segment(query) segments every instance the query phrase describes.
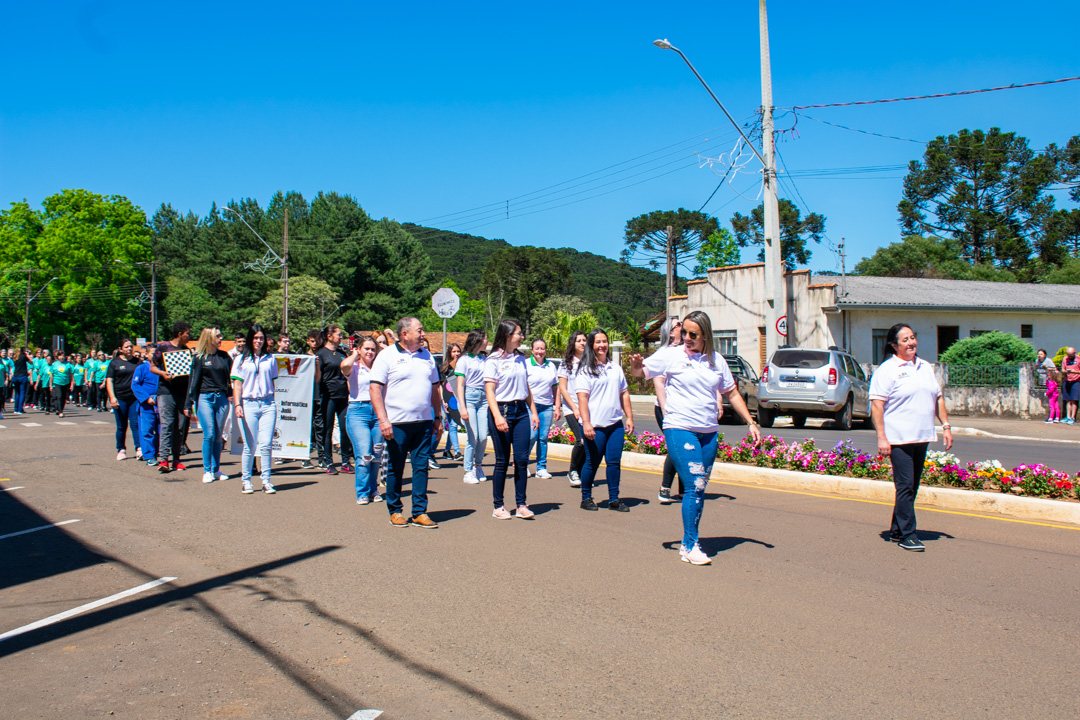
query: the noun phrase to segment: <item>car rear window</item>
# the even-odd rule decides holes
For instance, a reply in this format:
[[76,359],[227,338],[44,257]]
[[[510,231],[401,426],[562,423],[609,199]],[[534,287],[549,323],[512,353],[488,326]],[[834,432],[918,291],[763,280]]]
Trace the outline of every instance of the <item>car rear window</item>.
[[822,367],[829,363],[829,351],[792,349],[782,349],[776,351],[771,362],[778,367],[785,368],[799,368],[814,369]]

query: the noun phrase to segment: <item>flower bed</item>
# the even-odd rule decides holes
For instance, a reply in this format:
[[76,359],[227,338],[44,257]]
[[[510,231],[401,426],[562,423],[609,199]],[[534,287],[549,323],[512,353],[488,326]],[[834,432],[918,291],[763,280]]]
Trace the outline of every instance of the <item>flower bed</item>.
[[[891,479],[891,464],[888,458],[861,451],[848,440],[840,441],[829,450],[817,448],[812,438],[786,444],[782,438],[769,435],[756,444],[744,437],[737,445],[726,445],[720,433],[716,457],[719,461],[826,475],[885,480]],[[998,492],[1016,495],[1062,500],[1080,500],[1080,475],[1071,475],[1043,465],[1021,465],[1011,470],[1004,468],[998,460],[990,460],[962,465],[957,457],[946,452],[932,451],[927,454],[921,483],[925,485]],[[667,455],[664,436],[646,431],[638,435],[627,433],[624,443],[624,451],[653,455]],[[572,444],[576,441],[569,427],[553,426],[549,434],[549,443]]]

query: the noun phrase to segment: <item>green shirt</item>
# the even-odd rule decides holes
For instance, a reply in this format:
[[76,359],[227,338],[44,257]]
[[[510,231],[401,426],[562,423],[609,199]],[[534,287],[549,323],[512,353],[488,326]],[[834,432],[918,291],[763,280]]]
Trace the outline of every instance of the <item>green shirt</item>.
[[87,368],[81,364],[76,364],[72,366],[72,370],[75,386],[84,386],[87,373]]
[[108,369],[108,363],[104,361],[95,361],[95,368],[93,378],[93,382],[99,385],[105,381]]
[[13,375],[14,369],[14,361],[8,358],[3,358],[5,359],[0,360],[0,365],[2,365],[4,369],[2,374],[9,378]]
[[56,361],[50,366],[48,371],[51,377],[51,381],[50,385],[53,387],[66,387],[71,384],[73,367],[70,363]]

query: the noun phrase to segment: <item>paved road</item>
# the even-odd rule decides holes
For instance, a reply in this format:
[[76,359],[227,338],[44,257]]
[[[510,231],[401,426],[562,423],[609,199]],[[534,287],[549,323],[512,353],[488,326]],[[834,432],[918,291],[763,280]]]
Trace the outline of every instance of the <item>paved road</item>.
[[465,486],[456,466],[434,473],[432,508],[439,530],[391,529],[384,505],[356,506],[349,476],[329,477],[290,468],[277,475],[278,495],[240,495],[238,480],[202,485],[198,469],[162,477],[135,461],[115,462],[110,425],[7,427],[0,440],[0,486],[22,488],[0,493],[0,536],[59,521],[80,522],[0,540],[0,634],[165,576],[177,580],[0,643],[4,717],[235,718],[347,718],[360,709],[382,709],[384,718],[910,718],[1075,718],[1080,697],[1075,658],[1080,624],[1074,605],[1080,586],[1079,529],[919,509],[926,554],[906,554],[882,538],[890,507],[877,503],[719,483],[712,486],[701,529],[714,565],[695,568],[678,561],[679,507],[653,502],[657,476],[625,472],[622,493],[635,504],[629,514],[581,511],[557,461],[554,480],[530,482],[535,522],[492,520],[489,485]]

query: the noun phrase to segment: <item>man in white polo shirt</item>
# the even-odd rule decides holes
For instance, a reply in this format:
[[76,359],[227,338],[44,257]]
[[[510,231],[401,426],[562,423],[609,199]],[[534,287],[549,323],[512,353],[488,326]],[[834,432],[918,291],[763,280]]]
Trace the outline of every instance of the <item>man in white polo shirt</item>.
[[[429,351],[420,345],[425,335],[420,321],[412,316],[398,320],[397,331],[399,341],[383,350],[377,355],[372,367],[370,389],[371,402],[379,421],[380,430],[386,440],[390,464],[386,480],[386,501],[392,527],[413,526],[432,529],[439,526],[426,515],[427,501],[428,464],[433,433],[441,424],[442,401],[438,369]],[[412,515],[408,521],[404,516],[401,489],[406,458],[410,452],[412,463]]]

